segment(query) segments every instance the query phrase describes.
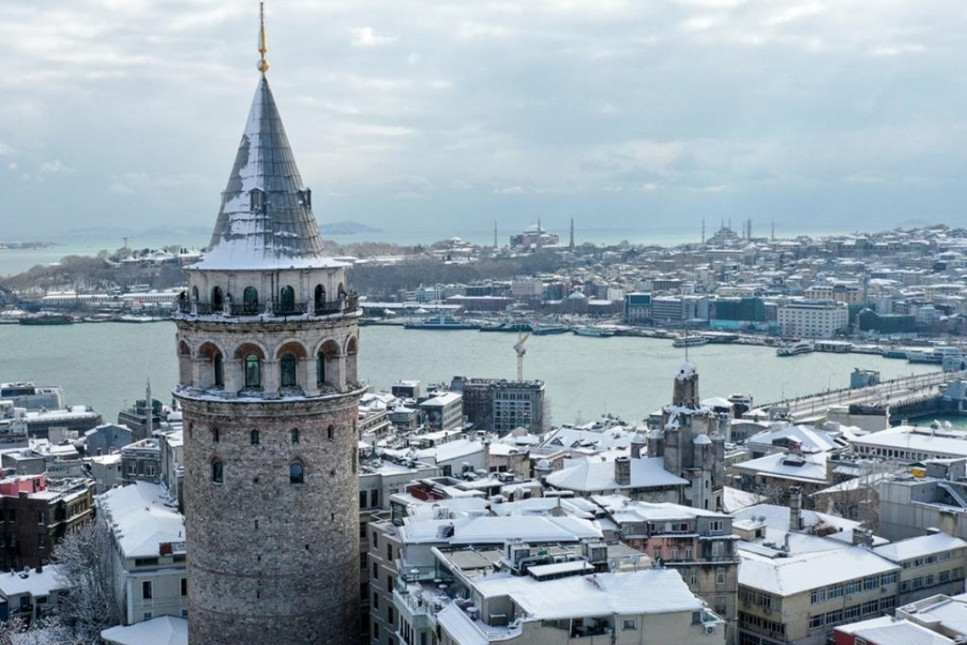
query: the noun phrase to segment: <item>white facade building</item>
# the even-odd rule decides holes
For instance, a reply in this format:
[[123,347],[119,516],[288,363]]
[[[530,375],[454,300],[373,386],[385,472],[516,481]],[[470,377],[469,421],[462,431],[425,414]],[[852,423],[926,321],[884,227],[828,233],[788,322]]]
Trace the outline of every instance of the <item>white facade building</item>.
[[803,301],[782,302],[777,310],[777,321],[782,333],[788,336],[796,336],[806,338],[831,338],[836,336],[837,332],[846,329],[849,323],[848,304],[830,301]]

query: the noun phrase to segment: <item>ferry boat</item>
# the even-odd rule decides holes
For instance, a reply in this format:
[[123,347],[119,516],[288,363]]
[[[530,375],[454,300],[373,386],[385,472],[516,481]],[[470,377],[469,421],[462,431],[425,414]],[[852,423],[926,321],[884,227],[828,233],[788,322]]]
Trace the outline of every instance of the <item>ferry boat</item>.
[[688,347],[700,346],[708,344],[710,341],[707,337],[701,336],[683,336],[685,337],[680,337],[673,340],[673,347],[679,348]]
[[565,333],[571,331],[571,328],[567,326],[558,324],[546,324],[536,323],[531,325],[533,334],[538,336],[543,335],[552,335]]
[[592,337],[598,337],[602,338],[614,336],[614,331],[610,329],[590,326],[584,326],[582,327],[575,327],[573,330],[574,334],[581,336]]
[[924,363],[943,364],[945,359],[956,360],[964,356],[963,350],[958,347],[948,346],[939,346],[931,349],[923,350],[912,350],[907,352],[906,357],[910,363]]
[[471,330],[480,328],[479,324],[461,321],[448,314],[440,314],[438,317],[425,319],[421,321],[403,324],[405,329],[444,330]]
[[73,318],[68,315],[43,312],[22,317],[18,320],[21,325],[66,325],[73,324]]
[[800,341],[781,346],[777,350],[777,356],[794,356],[813,352],[814,350],[812,343],[806,340],[800,340]]

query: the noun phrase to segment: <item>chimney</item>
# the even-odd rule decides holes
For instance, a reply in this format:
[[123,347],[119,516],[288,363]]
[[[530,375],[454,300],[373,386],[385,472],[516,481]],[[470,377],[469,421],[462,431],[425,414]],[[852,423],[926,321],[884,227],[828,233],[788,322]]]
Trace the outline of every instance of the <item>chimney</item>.
[[622,456],[615,459],[614,465],[615,471],[615,479],[618,484],[624,486],[630,485],[631,481],[631,461],[629,457]]
[[852,545],[860,545],[868,547],[873,547],[873,530],[859,526],[852,529]]
[[803,529],[802,512],[802,496],[801,487],[797,486],[793,486],[789,488],[790,496],[790,515],[789,530],[796,531]]

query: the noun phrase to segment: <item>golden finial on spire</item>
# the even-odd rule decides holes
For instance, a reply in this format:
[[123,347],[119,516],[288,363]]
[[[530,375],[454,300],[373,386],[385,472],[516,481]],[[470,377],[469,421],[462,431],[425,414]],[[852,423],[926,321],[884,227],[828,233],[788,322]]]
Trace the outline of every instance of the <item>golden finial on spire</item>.
[[260,25],[258,43],[258,50],[260,54],[260,59],[257,65],[257,69],[262,73],[263,77],[269,69],[270,65],[264,55],[268,52],[264,18],[264,2],[260,2]]

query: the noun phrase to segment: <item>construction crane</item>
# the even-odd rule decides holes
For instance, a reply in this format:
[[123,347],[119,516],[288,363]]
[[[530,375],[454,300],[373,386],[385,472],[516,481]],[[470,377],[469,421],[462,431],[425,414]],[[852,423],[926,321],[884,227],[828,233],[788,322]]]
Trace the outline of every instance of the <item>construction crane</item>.
[[514,349],[517,355],[517,382],[523,382],[523,360],[526,350],[524,346],[531,333],[520,332],[517,343],[514,345]]

